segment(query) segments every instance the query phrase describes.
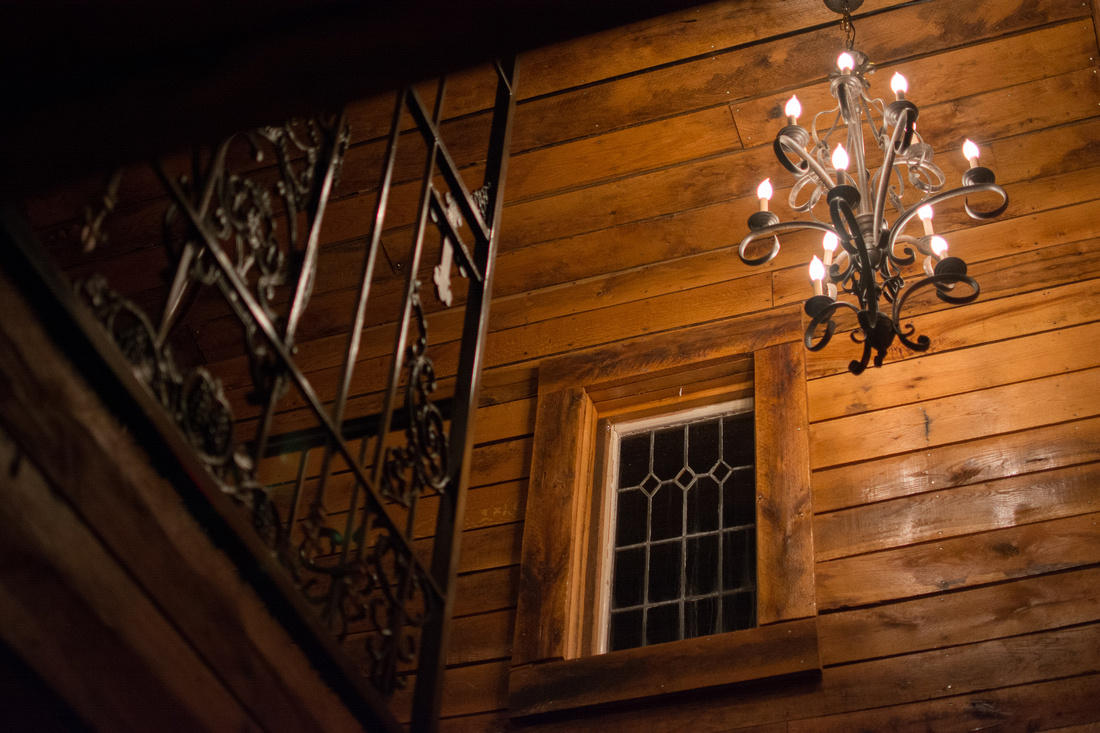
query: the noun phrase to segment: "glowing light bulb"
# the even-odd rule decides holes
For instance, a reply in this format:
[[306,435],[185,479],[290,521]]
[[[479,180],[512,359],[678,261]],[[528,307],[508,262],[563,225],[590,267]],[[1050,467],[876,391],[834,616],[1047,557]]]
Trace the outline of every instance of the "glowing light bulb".
[[963,149],[963,154],[969,162],[971,168],[975,168],[978,167],[978,159],[980,151],[977,145],[968,139],[964,142]]
[[891,88],[895,95],[897,101],[903,100],[905,94],[908,90],[908,86],[906,78],[899,73],[895,73],[891,79]]
[[945,239],[940,236],[934,236],[931,238],[930,245],[932,250],[936,257],[942,258],[948,249],[948,245]]
[[773,188],[769,178],[760,183],[757,189],[757,194],[760,204],[760,211],[768,211],[768,203],[773,194]]
[[788,124],[793,125],[797,123],[797,119],[800,115],[802,111],[801,103],[796,96],[792,96],[786,104],[784,109],[785,113],[788,118]]
[[815,295],[823,295],[823,281],[825,274],[825,267],[822,261],[815,255],[813,257],[809,266],[809,274],[813,284]]
[[854,59],[852,55],[846,52],[840,54],[837,61],[837,65],[841,72],[848,73],[854,68]]
[[932,221],[934,212],[930,205],[924,205],[919,208],[917,212],[919,217],[923,222],[925,236],[929,236],[933,234],[933,228]]
[[842,144],[838,144],[832,154],[831,158],[834,168],[839,171],[846,171],[849,164],[849,157]]
[[832,232],[826,232],[823,238],[824,258],[824,263],[826,267],[831,266],[833,259],[833,255],[839,243],[838,236]]
[[831,160],[834,168],[837,172],[837,185],[841,185],[845,184],[845,172],[849,164],[849,157],[842,144],[838,144],[832,153]]

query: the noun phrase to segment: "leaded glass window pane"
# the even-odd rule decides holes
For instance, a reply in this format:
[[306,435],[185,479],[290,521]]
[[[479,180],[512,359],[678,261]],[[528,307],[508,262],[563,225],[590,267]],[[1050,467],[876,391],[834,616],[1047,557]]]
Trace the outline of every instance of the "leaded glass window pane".
[[755,625],[756,590],[754,441],[753,412],[739,412],[636,431],[625,430],[618,443],[614,510],[615,524],[608,641],[610,651],[747,628]]

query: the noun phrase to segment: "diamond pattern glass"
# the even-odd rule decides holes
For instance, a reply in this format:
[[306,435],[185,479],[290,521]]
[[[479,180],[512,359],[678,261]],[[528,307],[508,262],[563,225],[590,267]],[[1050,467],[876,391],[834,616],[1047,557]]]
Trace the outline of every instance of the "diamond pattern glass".
[[615,518],[616,523],[608,650],[625,649],[755,626],[756,583],[754,458],[755,454],[753,413],[743,412],[628,434],[619,439]]

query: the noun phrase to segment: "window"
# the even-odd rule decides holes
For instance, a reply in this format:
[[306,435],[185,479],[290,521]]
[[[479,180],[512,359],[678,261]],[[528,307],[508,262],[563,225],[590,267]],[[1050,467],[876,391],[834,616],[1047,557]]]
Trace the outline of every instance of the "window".
[[[513,717],[649,697],[690,689],[791,674],[811,673],[819,669],[814,588],[804,356],[800,313],[792,308],[646,337],[544,361],[539,372],[539,400],[522,551],[520,584],[509,696]],[[610,520],[606,466],[615,450],[605,437],[619,426],[630,441],[630,422],[748,399],[754,400],[755,458],[752,469],[755,498],[755,604],[742,616],[756,615],[751,628],[714,632],[653,645],[620,648],[608,639],[612,575],[601,553],[614,552],[616,524]],[[702,599],[703,592],[676,599],[679,632],[679,605]],[[735,533],[746,525],[733,523],[713,531]],[[714,591],[720,596],[739,592],[731,585]],[[647,548],[659,545],[647,526]],[[678,540],[682,548],[700,530]],[[693,470],[691,478],[717,474]],[[613,609],[625,612],[635,606],[621,605]],[[651,448],[661,430],[651,432]]]
[[755,453],[754,428],[751,397],[737,401],[651,418],[609,422],[605,497],[609,526],[602,544],[598,572],[608,575],[607,592],[599,599],[603,608],[597,651],[613,651],[749,628],[756,626]]

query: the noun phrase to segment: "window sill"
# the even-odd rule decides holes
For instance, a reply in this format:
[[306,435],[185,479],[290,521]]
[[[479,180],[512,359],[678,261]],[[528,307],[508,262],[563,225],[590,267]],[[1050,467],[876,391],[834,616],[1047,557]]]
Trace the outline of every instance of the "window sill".
[[511,671],[509,705],[511,717],[521,717],[644,698],[651,699],[662,695],[755,680],[809,673],[820,670],[816,618],[807,618],[728,633],[568,660],[555,661],[515,668]]

